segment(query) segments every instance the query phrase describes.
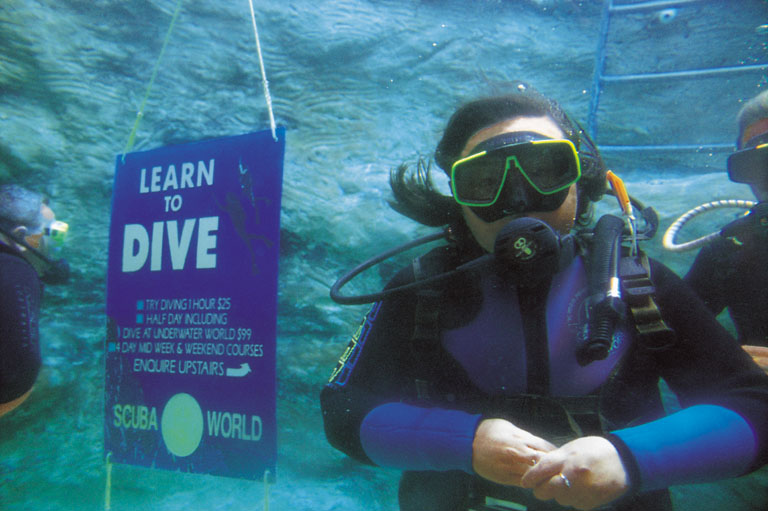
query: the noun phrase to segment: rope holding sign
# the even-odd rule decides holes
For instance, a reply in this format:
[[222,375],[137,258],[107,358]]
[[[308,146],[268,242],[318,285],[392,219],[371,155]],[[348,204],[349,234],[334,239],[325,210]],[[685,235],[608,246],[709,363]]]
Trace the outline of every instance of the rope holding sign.
[[[179,15],[182,6],[183,0],[178,0],[170,23],[163,42],[160,53],[152,71],[151,77],[138,111],[134,123],[123,152],[123,163],[127,153],[131,151],[134,145],[137,132],[141,121],[144,115],[144,110],[158,71],[160,63],[164,54],[172,32]],[[273,139],[277,142],[276,127],[268,82],[266,75],[258,32],[253,4],[253,0],[249,0],[250,11],[262,79],[263,87],[268,110],[272,135]]]
[[125,156],[133,147],[137,131],[144,114],[144,110],[161,61],[172,32],[181,9],[183,0],[178,0],[177,4],[163,42],[160,53],[152,72],[151,77],[140,106],[131,132],[123,152],[123,163],[125,160]]
[[269,487],[270,483],[269,481],[270,471],[265,469],[263,481],[264,483],[264,511],[269,511]]
[[276,142],[278,140],[276,134],[276,126],[273,111],[271,97],[269,90],[268,81],[266,75],[258,32],[253,4],[253,0],[249,0],[250,11],[252,23],[257,50],[264,92],[269,114],[271,130],[273,138]]
[[112,474],[112,464],[110,460],[112,453],[107,453],[105,462],[106,466],[106,474],[105,497],[105,506],[104,504],[105,511],[111,510],[111,496]]

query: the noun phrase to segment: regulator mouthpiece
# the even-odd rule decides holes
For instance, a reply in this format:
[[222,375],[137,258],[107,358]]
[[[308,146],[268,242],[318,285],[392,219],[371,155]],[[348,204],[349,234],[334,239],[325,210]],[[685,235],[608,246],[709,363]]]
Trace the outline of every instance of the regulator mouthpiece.
[[[530,217],[522,217],[513,220],[503,227],[496,238],[494,246],[494,254],[498,270],[502,275],[512,277],[518,285],[529,286],[534,285],[544,278],[557,272],[563,267],[563,255],[569,256],[567,262],[573,258],[573,247],[571,237],[567,236],[561,239],[557,232],[544,222],[538,219]],[[564,245],[568,250],[563,251]]]

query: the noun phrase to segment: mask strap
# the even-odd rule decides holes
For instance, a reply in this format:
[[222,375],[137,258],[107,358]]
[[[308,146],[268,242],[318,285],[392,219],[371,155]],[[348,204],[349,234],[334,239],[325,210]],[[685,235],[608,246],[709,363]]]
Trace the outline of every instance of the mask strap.
[[475,154],[484,151],[489,151],[508,145],[540,140],[553,140],[550,138],[535,132],[514,132],[510,133],[504,133],[491,138],[482,142],[470,150],[469,154]]

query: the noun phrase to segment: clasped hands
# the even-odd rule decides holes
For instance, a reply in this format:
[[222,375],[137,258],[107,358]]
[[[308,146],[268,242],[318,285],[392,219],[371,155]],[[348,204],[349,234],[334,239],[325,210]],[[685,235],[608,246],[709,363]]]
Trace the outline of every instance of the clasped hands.
[[594,436],[578,438],[558,448],[546,440],[528,432],[503,419],[484,419],[478,427],[473,442],[473,468],[478,475],[495,483],[532,489],[535,497],[541,500],[555,500],[560,504],[583,510],[590,510],[617,499],[628,491],[629,481],[619,455],[614,446],[605,438]]

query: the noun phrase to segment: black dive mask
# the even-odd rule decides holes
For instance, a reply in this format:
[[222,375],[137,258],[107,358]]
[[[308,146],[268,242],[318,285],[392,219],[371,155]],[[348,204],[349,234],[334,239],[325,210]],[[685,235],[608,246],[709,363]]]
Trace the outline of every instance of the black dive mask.
[[735,152],[728,157],[727,164],[728,175],[730,180],[734,182],[754,185],[764,188],[768,188],[768,133],[754,137],[748,141],[743,149]]
[[557,210],[563,203],[568,195],[568,190],[563,190],[551,195],[544,196],[535,191],[521,176],[517,175],[507,178],[498,201],[490,207],[471,207],[472,211],[480,218],[486,222],[490,223],[505,217],[533,211],[542,212]]
[[484,221],[492,222],[504,217],[532,211],[554,211],[562,205],[567,196],[570,185],[578,181],[581,175],[580,163],[577,152],[571,141],[551,139],[535,132],[504,133],[485,141],[473,148],[470,155],[454,163],[451,170],[452,191],[457,202],[468,207]]

